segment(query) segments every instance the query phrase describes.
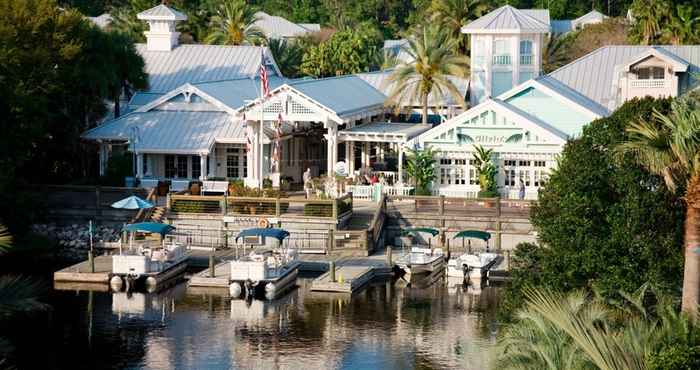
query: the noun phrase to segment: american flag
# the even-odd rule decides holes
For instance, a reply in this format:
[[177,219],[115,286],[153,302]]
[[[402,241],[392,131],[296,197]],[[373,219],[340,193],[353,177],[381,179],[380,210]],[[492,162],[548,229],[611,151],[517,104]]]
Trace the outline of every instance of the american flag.
[[280,172],[280,156],[281,148],[280,143],[282,132],[281,128],[283,120],[281,112],[278,116],[278,120],[275,126],[275,139],[274,143],[273,150],[271,165],[271,171],[276,172]]
[[264,52],[261,52],[261,54],[260,77],[262,86],[262,94],[263,98],[267,98],[270,94],[269,83],[266,65],[265,64],[265,59]]
[[252,148],[252,136],[250,132],[250,128],[247,124],[245,113],[244,113],[242,118],[242,122],[244,129],[245,136],[246,142],[245,146],[247,153],[248,151],[249,153]]

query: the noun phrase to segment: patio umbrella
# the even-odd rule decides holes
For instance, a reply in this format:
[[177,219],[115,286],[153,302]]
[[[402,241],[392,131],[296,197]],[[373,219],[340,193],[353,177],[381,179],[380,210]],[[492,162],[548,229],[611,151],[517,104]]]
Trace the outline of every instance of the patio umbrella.
[[422,227],[419,227],[415,228],[408,228],[401,231],[401,235],[403,236],[407,236],[411,235],[416,236],[416,234],[421,233],[428,233],[432,235],[433,237],[439,234],[439,230],[435,229],[436,228]]
[[482,231],[476,230],[464,230],[457,233],[454,237],[454,239],[461,238],[473,238],[480,239],[486,242],[488,242],[489,241],[491,237],[490,233]]
[[111,208],[124,209],[128,209],[132,210],[139,209],[146,209],[154,207],[153,204],[139,197],[134,195],[121,200],[111,204]]

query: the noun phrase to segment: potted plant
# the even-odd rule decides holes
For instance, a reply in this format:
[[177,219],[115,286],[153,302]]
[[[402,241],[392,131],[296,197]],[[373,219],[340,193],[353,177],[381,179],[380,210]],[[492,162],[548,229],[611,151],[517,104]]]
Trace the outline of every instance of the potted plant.
[[430,185],[435,179],[435,165],[436,161],[434,157],[434,152],[432,148],[425,149],[408,149],[407,156],[407,161],[406,172],[411,179],[415,188],[415,195],[431,195]]
[[[479,198],[498,198],[500,195],[497,190],[497,184],[496,180],[497,170],[492,160],[493,149],[485,149],[483,146],[475,145],[475,152],[473,156],[477,169],[477,173],[479,181],[480,190],[477,196]],[[488,208],[494,207],[492,203],[486,202],[484,205]]]

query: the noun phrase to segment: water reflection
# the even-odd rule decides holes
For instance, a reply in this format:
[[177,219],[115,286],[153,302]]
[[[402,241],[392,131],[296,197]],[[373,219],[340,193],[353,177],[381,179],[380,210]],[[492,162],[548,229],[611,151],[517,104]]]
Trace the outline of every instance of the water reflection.
[[[414,281],[409,287],[405,283],[388,281],[371,285],[354,296],[310,292],[311,278],[299,278],[297,288],[275,301],[231,300],[226,290],[192,290],[181,284],[156,294],[92,292],[63,292],[61,296],[71,298],[59,304],[89,308],[90,320],[68,320],[61,328],[84,325],[91,342],[89,349],[92,356],[103,356],[106,351],[120,351],[107,359],[106,367],[154,369],[173,368],[348,369],[380,369],[440,368],[483,369],[488,367],[490,349],[495,342],[494,311],[498,301],[498,287],[467,285],[443,278],[425,277],[434,283]],[[55,350],[76,352],[75,348],[60,345]],[[65,330],[62,335],[71,337],[80,333]],[[75,363],[60,363],[59,367],[69,367]]]

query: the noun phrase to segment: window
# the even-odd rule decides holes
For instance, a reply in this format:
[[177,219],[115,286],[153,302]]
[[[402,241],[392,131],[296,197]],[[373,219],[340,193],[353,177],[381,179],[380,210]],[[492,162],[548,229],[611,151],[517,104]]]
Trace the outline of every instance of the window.
[[480,66],[482,69],[485,63],[485,58],[484,56],[486,53],[485,47],[486,45],[483,39],[474,39],[472,46],[473,56],[473,66],[479,68]]
[[516,176],[517,160],[504,160],[504,185],[507,186],[512,186],[512,187],[516,186]]
[[247,177],[247,158],[246,151],[241,148],[227,148],[226,150],[227,154],[226,159],[226,176],[229,178],[242,178]]
[[171,155],[166,155],[165,158],[165,177],[167,178],[171,178],[175,177],[176,170],[175,161],[175,156]]
[[441,185],[465,185],[467,182],[466,159],[452,159],[442,158],[440,160],[439,181]]
[[192,165],[192,179],[196,179],[200,178],[201,174],[201,157],[199,156],[193,156],[191,157]]
[[493,65],[509,65],[511,64],[508,40],[495,40],[494,44]]
[[147,154],[143,154],[143,157],[142,172],[144,175],[148,175],[148,159],[149,159]]
[[476,160],[470,158],[469,163],[469,184],[472,185],[479,185],[479,179],[477,173],[478,172],[476,166]]
[[532,41],[528,40],[523,40],[521,41],[520,42],[520,64],[523,65],[532,65],[533,61],[532,45]]
[[186,156],[177,156],[177,177],[180,178],[188,178],[188,157]]
[[664,68],[660,67],[645,67],[636,69],[637,77],[639,79],[645,80],[652,79],[664,79]]
[[534,78],[534,73],[532,72],[526,72],[522,71],[519,73],[518,84],[521,84]]

